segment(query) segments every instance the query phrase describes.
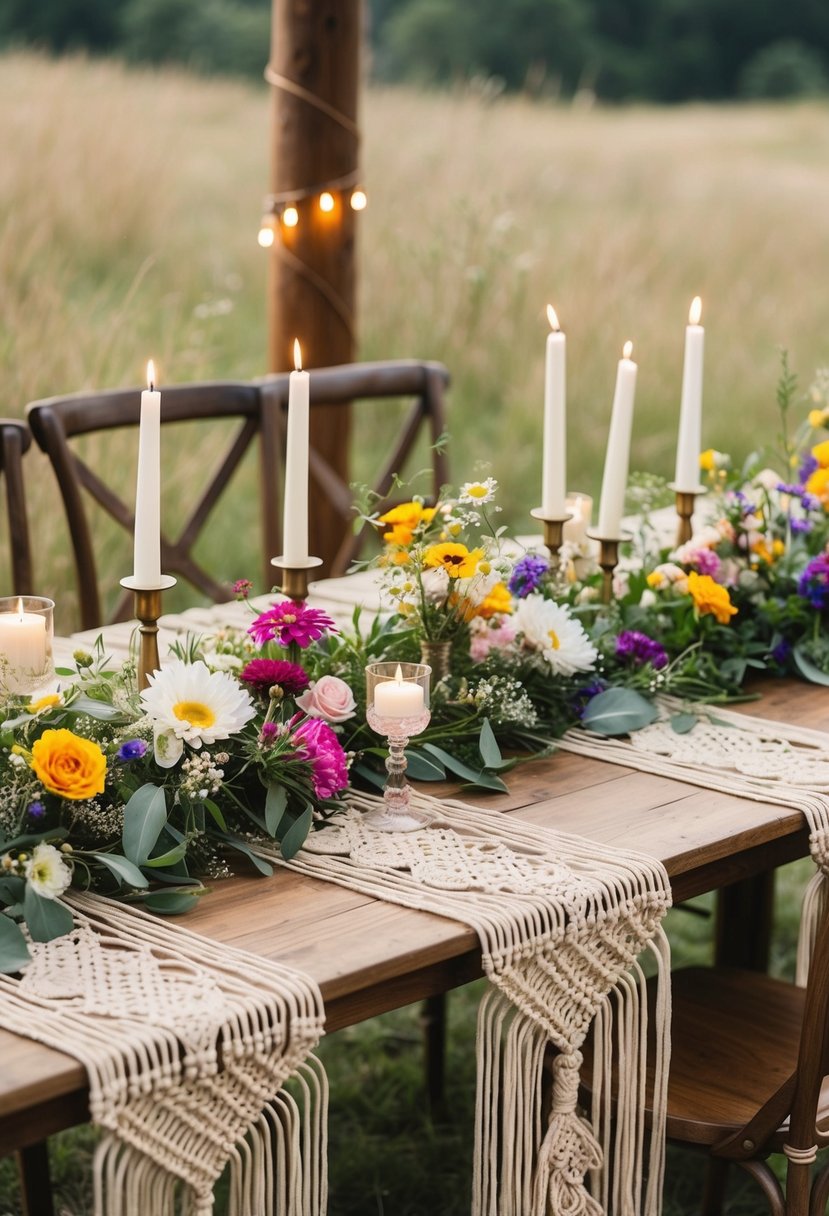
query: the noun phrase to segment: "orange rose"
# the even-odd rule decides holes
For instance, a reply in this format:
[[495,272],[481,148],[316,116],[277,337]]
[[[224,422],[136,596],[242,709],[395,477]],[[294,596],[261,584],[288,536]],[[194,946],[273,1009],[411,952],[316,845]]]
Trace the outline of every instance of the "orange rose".
[[732,605],[727,589],[713,580],[709,575],[701,575],[693,571],[688,574],[688,591],[693,599],[696,610],[700,615],[712,614],[720,624],[728,624],[731,617],[737,613],[738,609]]
[[33,745],[31,767],[48,792],[73,800],[83,800],[103,792],[106,772],[106,758],[98,745],[94,742],[77,736],[67,729],[47,730]]

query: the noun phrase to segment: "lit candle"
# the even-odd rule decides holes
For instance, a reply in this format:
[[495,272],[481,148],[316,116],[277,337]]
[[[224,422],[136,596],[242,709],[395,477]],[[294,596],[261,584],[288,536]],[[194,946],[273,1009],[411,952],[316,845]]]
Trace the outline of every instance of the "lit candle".
[[0,613],[0,649],[9,678],[8,683],[11,689],[20,679],[22,690],[26,683],[25,676],[42,673],[47,663],[47,640],[46,621],[43,615],[24,611],[22,599],[18,599],[16,611]]
[[618,365],[614,397],[601,492],[598,526],[598,534],[601,538],[614,539],[620,535],[628,473],[631,431],[637,371],[637,364],[631,360],[632,342],[626,342],[623,349],[623,356]]
[[155,376],[154,363],[150,360],[147,366],[148,388],[141,395],[138,463],[135,508],[134,543],[134,579],[137,586],[148,589],[158,587],[161,582],[160,543],[160,409],[161,393],[154,388]]
[[677,491],[694,493],[700,484],[699,460],[701,449],[702,384],[703,380],[704,328],[699,323],[701,315],[701,297],[695,297],[689,310],[689,323],[686,329],[679,431],[674,484]]
[[286,565],[300,565],[308,560],[308,488],[309,466],[309,374],[301,370],[301,351],[299,343],[296,339],[294,345],[295,372],[290,373],[283,518],[283,560]]
[[566,513],[565,499],[566,433],[566,339],[560,328],[557,316],[552,306],[547,305],[547,315],[551,329],[546,344],[543,449],[542,492],[542,512],[546,519],[561,519]]
[[567,496],[565,505],[566,513],[572,517],[563,524],[563,542],[573,544],[580,545],[585,542],[588,528],[591,522],[593,501],[591,496],[575,493]]
[[378,718],[401,718],[416,717],[424,712],[425,704],[424,690],[419,683],[403,680],[401,668],[398,664],[394,679],[380,682],[374,688],[374,712]]

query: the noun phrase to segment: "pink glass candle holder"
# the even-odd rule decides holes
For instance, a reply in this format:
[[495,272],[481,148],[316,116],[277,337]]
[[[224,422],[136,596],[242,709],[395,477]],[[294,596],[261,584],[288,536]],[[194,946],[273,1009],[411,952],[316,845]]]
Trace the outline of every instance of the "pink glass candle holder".
[[404,752],[410,738],[421,733],[430,721],[429,697],[431,669],[428,665],[419,663],[376,662],[366,666],[367,720],[372,730],[388,739],[389,753],[386,762],[388,776],[384,789],[383,807],[366,815],[366,823],[378,831],[414,831],[430,822],[433,816],[410,806],[411,789],[405,778],[407,763]]
[[53,626],[54,601],[43,597],[24,595],[0,598],[0,696],[7,697],[30,695],[47,685],[54,679],[53,650]]

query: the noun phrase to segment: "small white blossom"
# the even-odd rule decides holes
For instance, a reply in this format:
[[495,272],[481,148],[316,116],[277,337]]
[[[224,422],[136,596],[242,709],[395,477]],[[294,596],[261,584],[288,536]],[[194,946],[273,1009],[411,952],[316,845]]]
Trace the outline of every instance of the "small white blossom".
[[72,871],[63,858],[60,852],[52,845],[42,843],[35,846],[31,858],[25,864],[25,876],[32,889],[39,895],[48,899],[55,899],[62,894],[71,883]]

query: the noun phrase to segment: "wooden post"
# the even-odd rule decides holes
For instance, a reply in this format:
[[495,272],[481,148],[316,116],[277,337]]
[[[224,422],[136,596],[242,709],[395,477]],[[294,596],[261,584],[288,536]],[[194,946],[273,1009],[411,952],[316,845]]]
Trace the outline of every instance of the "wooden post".
[[[279,224],[271,253],[268,292],[269,369],[274,372],[293,368],[293,339],[299,338],[305,369],[354,361],[355,347],[354,320],[355,273],[354,260],[355,215],[350,206],[350,186],[357,183],[359,133],[356,124],[358,98],[361,0],[273,0],[271,57],[266,76],[272,87],[272,192],[278,199],[292,191],[301,191],[337,181],[348,183],[342,193],[332,189],[334,209],[325,213],[319,207],[319,189],[296,201],[299,223],[292,229]],[[311,410],[311,443],[347,481],[351,409],[316,406]],[[310,491],[309,540],[311,552],[330,563],[342,535],[343,519],[333,508],[319,501],[312,478]]]

